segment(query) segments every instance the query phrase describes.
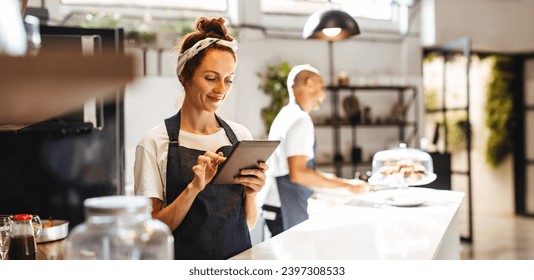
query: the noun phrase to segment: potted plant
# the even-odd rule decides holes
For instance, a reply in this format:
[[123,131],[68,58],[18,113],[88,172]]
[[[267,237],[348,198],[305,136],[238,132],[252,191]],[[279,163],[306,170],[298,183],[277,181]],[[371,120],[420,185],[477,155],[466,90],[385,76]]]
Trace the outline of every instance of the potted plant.
[[263,90],[271,99],[270,104],[261,109],[261,117],[264,122],[266,135],[268,134],[273,121],[277,114],[288,101],[288,93],[286,83],[288,75],[291,69],[291,65],[284,61],[283,61],[278,64],[268,66],[266,74],[258,72],[257,74],[261,81],[259,88]]

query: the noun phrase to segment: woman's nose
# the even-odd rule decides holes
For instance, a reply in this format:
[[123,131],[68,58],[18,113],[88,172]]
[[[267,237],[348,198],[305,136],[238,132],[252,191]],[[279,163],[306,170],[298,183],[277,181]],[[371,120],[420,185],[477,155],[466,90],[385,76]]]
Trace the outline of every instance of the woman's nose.
[[216,86],[215,88],[214,86],[213,92],[217,94],[221,94],[223,91],[223,90],[220,86]]
[[226,89],[225,86],[224,82],[220,82],[218,83],[217,83],[213,90],[215,94],[220,94],[224,93]]

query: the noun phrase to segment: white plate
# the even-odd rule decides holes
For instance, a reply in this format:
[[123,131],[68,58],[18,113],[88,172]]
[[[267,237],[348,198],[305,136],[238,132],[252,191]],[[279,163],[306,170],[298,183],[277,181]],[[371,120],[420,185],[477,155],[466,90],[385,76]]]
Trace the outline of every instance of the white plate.
[[414,198],[399,196],[395,196],[386,199],[385,202],[388,205],[398,207],[417,207],[422,205],[426,203],[428,201]]

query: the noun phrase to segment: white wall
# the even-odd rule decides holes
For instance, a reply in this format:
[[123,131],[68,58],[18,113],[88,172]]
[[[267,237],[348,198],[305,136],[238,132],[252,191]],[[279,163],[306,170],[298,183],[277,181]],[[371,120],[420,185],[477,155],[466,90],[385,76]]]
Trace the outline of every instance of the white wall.
[[[425,37],[425,45],[432,46],[438,46],[452,40],[467,36],[472,39],[474,50],[483,51],[506,52],[534,52],[534,18],[532,14],[534,7],[534,1],[529,0],[427,0],[422,0],[422,5],[430,11],[434,11],[434,15],[424,14],[430,20],[423,23],[423,33],[430,37]],[[436,22],[431,22],[433,17]]]

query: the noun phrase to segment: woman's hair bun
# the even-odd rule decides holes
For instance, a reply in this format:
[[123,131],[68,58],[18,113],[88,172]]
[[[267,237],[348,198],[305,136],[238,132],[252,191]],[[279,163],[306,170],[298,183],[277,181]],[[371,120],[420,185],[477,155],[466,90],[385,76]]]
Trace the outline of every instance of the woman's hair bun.
[[228,31],[225,25],[225,21],[222,17],[216,18],[211,18],[211,19],[204,17],[199,17],[196,21],[195,25],[196,27],[197,32],[204,33],[213,33],[221,36],[225,39],[228,35]]

